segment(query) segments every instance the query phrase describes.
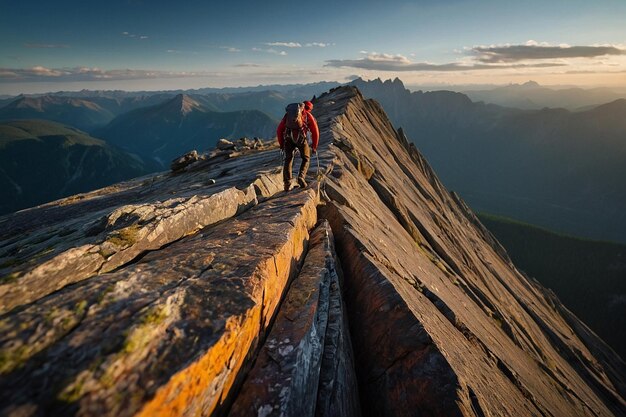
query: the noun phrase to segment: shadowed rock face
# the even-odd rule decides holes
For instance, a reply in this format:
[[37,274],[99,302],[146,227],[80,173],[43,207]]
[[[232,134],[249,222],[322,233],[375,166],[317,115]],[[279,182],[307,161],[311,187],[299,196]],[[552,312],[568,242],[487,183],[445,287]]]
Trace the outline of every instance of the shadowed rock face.
[[[426,415],[609,415],[624,413],[624,363],[598,338],[594,336],[548,292],[519,273],[501,248],[460,199],[445,190],[423,158],[401,133],[395,132],[381,108],[374,101],[365,101],[356,90],[343,89],[321,98],[317,106],[324,142],[334,142],[335,163],[325,185],[330,202],[321,210],[332,226],[346,278],[345,290],[363,409],[370,415],[414,415],[415,410]],[[374,167],[373,173],[361,167]]]
[[502,248],[458,197],[447,192],[417,150],[392,126],[376,102],[365,100],[356,89],[347,87],[333,90],[316,101],[314,111],[321,129],[320,176],[312,169],[309,188],[283,193],[277,148],[218,153],[185,167],[184,172],[143,178],[0,218],[0,416],[58,415],[149,416],[241,415],[372,416],[619,415],[625,413],[625,364],[547,291],[518,272]]

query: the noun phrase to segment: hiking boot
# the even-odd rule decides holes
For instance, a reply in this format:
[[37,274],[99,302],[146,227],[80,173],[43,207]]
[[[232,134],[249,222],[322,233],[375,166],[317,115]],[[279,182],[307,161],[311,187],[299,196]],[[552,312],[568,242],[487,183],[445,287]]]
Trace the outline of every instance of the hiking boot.
[[291,187],[291,184],[289,183],[284,183],[284,191],[286,192],[290,191]]
[[304,188],[308,185],[307,184],[304,178],[299,177],[297,180],[298,185],[302,188]]

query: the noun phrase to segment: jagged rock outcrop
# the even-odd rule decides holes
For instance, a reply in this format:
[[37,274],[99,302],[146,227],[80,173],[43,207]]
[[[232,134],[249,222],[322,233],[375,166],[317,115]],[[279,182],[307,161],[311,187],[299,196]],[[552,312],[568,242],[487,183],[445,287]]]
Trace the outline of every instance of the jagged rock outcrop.
[[171,172],[178,172],[184,170],[188,166],[202,159],[201,155],[199,155],[197,151],[193,150],[173,160],[170,165]]
[[391,125],[379,105],[363,98],[355,88],[343,87],[322,96],[315,101],[315,113],[321,129],[320,172],[310,172],[310,187],[283,193],[277,147],[212,153],[178,173],[147,177],[0,218],[0,416],[59,415],[143,416],[238,415],[376,416],[617,415],[625,413],[624,362],[547,291],[517,271],[503,249],[456,194],[448,193],[416,149]]
[[218,150],[231,150],[235,149],[235,144],[232,142],[226,139],[223,139],[223,138],[219,140],[216,146]]

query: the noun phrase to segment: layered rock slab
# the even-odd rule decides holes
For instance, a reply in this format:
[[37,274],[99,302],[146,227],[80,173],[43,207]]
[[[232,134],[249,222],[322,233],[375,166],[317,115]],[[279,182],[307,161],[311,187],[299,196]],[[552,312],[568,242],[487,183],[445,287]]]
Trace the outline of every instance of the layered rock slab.
[[119,184],[89,193],[68,198],[0,218],[0,313],[36,300],[69,284],[116,269],[148,251],[155,250],[209,225],[237,215],[282,189],[278,151],[260,152],[250,151],[244,154],[223,152],[193,166],[183,175],[164,173]]
[[265,334],[289,280],[296,274],[308,243],[308,232],[316,222],[316,193],[311,189],[269,199],[233,219],[203,229],[199,232],[146,255],[138,261],[118,270],[74,284],[2,316],[0,324],[2,371],[0,378],[0,414],[11,416],[46,415],[109,415],[113,416],[206,415],[223,413]]
[[[447,192],[423,158],[401,133],[395,131],[379,105],[362,97],[355,89],[341,88],[319,98],[315,107],[323,142],[332,142],[335,161],[322,188],[328,202],[320,214],[329,220],[337,240],[337,250],[346,274],[346,299],[361,393],[362,407],[366,415],[445,415],[449,416],[496,415],[618,415],[624,413],[624,363],[598,338],[580,330],[585,327],[578,320],[561,314],[564,309],[547,291],[518,272],[502,248],[456,195]],[[592,352],[604,353],[595,358]]]
[[274,416],[360,416],[357,386],[354,372],[351,346],[340,288],[341,272],[335,257],[333,236],[328,223],[324,221],[312,232],[309,247],[303,267],[291,286],[270,333],[228,416],[249,416],[253,415]]

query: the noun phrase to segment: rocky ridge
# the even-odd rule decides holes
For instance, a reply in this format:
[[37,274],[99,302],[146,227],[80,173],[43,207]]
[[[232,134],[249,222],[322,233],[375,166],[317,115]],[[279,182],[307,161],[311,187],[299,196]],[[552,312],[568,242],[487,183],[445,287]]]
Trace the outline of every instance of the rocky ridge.
[[277,147],[218,152],[184,167],[184,171],[137,179],[0,218],[0,416],[59,415],[162,416],[169,415],[330,415],[553,416],[620,415],[626,411],[625,363],[559,302],[554,295],[518,272],[502,248],[457,195],[448,192],[403,132],[395,130],[378,104],[363,98],[356,88],[341,87],[317,99],[314,112],[320,125],[319,176],[313,161],[310,187],[283,193]]

